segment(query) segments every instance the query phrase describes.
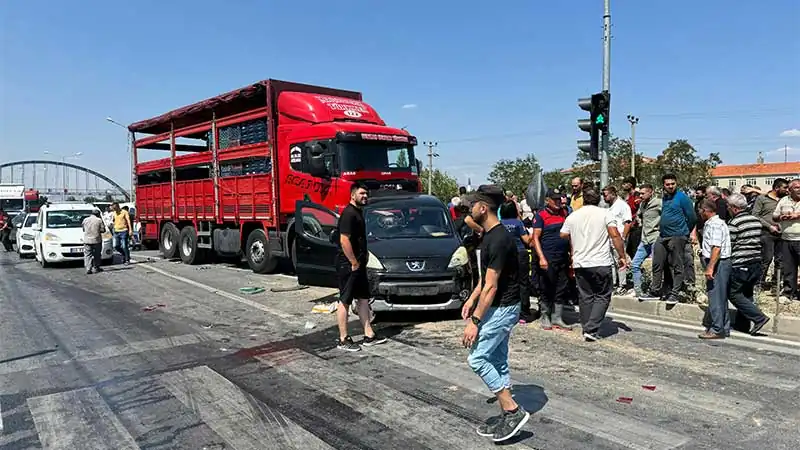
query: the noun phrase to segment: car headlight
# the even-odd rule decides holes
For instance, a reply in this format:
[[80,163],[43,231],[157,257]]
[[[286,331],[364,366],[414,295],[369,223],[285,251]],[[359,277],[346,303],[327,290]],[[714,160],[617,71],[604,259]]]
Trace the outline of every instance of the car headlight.
[[453,268],[460,267],[467,264],[469,261],[468,253],[465,247],[460,246],[453,254],[447,268]]
[[385,268],[378,258],[371,252],[368,252],[368,261],[366,267],[370,269],[379,270],[384,270]]
[[60,241],[60,239],[57,235],[50,233],[45,233],[42,240],[56,242]]
[[26,233],[22,233],[21,235],[21,239],[26,240],[32,240],[34,239],[34,235]]

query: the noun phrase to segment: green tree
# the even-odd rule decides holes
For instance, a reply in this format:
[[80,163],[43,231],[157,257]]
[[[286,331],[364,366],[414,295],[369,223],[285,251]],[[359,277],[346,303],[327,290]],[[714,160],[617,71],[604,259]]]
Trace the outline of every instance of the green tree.
[[[432,188],[432,194],[441,200],[446,204],[455,196],[458,195],[458,184],[456,179],[445,172],[438,169],[433,169]],[[430,172],[428,168],[424,168],[420,176],[420,180],[422,184],[422,191],[427,194],[428,190],[429,176]]]
[[76,197],[72,196],[68,196],[66,199],[66,201],[75,201],[77,200]]
[[401,168],[405,168],[409,167],[409,162],[407,152],[405,149],[402,149],[398,155],[396,161],[396,163],[397,167]]
[[[636,153],[635,170],[635,176],[638,183],[649,182],[659,187],[662,174],[670,172],[675,173],[678,177],[679,186],[687,187],[710,182],[710,170],[722,162],[718,153],[711,153],[708,158],[701,158],[697,153],[695,148],[685,140],[679,139],[669,143],[664,151],[653,162],[652,159],[645,160],[642,154]],[[624,178],[630,175],[630,164],[632,144],[630,140],[617,138],[612,136],[609,143],[609,183],[619,185]],[[599,181],[600,162],[591,161],[585,153],[579,151],[576,160],[573,164],[572,176],[581,176],[584,180]]]
[[668,173],[674,173],[677,177],[678,186],[681,188],[691,188],[701,184],[706,185],[711,183],[711,170],[722,162],[719,153],[710,153],[707,158],[702,158],[697,154],[697,150],[685,139],[678,139],[669,142],[666,149],[658,156],[655,165],[661,174]]
[[546,185],[549,188],[566,188],[569,184],[569,182],[573,175],[569,173],[562,173],[562,169],[554,169],[543,173],[543,177]]
[[507,159],[503,159],[496,162],[493,166],[488,176],[488,180],[492,183],[500,186],[505,190],[510,190],[521,198],[524,196],[528,186],[533,180],[536,173],[542,169],[534,154],[529,154],[524,157],[517,158],[513,160]]
[[87,196],[82,200],[86,203],[94,203],[98,201],[99,200],[95,197],[91,196]]

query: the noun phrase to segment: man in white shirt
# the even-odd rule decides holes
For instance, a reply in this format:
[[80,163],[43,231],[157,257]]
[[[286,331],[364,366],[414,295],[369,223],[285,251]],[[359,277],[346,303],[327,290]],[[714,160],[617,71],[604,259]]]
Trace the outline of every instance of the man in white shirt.
[[[612,186],[608,186],[602,190],[604,202],[609,205],[608,212],[617,225],[617,229],[623,241],[623,248],[627,240],[631,229],[633,217],[631,209],[628,203],[617,195],[616,187]],[[623,269],[614,270],[615,284],[615,294],[620,295],[627,294],[627,270]],[[612,249],[612,253],[617,264],[622,256]]]
[[796,179],[789,183],[789,194],[781,198],[778,202],[772,216],[773,220],[779,224],[781,232],[782,248],[782,262],[781,269],[783,273],[783,291],[780,297],[782,302],[787,303],[798,297],[798,267],[800,263],[800,180]]
[[717,203],[706,198],[700,205],[699,212],[704,220],[701,255],[704,267],[709,305],[703,321],[706,331],[697,336],[701,339],[723,339],[730,335],[730,320],[728,312],[728,290],[730,277],[732,269],[731,262],[731,245],[729,229],[727,225],[717,214]]
[[628,260],[617,224],[607,209],[598,207],[600,196],[594,189],[587,189],[583,191],[583,207],[569,215],[562,226],[560,233],[561,237],[570,240],[575,275],[578,292],[581,324],[585,340],[589,342],[597,341],[599,337],[598,333],[611,300],[613,288],[613,276],[612,272],[614,264],[611,248],[612,243],[615,250],[621,256],[618,267],[625,270],[628,266]]

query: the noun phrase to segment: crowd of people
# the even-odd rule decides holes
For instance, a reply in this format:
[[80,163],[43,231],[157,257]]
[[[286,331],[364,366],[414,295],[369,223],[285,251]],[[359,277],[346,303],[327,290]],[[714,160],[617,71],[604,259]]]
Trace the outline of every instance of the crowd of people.
[[[798,267],[800,260],[800,180],[776,179],[770,191],[764,193],[756,186],[744,185],[737,194],[715,186],[696,186],[693,190],[678,185],[677,175],[665,174],[658,187],[648,183],[639,184],[631,177],[624,179],[618,188],[612,185],[597,190],[578,178],[571,180],[569,194],[558,188],[547,190],[543,207],[534,209],[511,192],[505,192],[496,213],[500,222],[512,237],[518,251],[518,276],[521,301],[520,322],[524,324],[538,320],[543,329],[570,329],[563,316],[564,310],[578,307],[586,340],[597,340],[598,322],[603,317],[613,295],[637,297],[640,301],[663,301],[669,304],[696,300],[698,293],[705,291],[709,303],[703,323],[708,331],[699,336],[705,340],[729,337],[732,324],[727,318],[728,301],[738,310],[734,325],[737,330],[757,334],[770,319],[758,309],[755,298],[761,290],[775,289],[783,303],[798,298]],[[449,206],[460,232],[482,234],[482,227],[471,217],[465,188],[461,188],[460,195],[453,198]],[[530,309],[530,297],[539,298],[538,312]],[[697,285],[697,272],[705,278],[705,290]],[[648,257],[652,261],[649,273],[643,269]]]

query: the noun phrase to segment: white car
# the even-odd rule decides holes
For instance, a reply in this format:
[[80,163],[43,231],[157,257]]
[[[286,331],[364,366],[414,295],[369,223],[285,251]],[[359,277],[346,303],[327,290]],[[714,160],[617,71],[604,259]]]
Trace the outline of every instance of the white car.
[[[62,203],[58,204],[47,204],[41,207],[37,219],[37,223],[33,226],[35,255],[37,261],[44,267],[54,263],[73,261],[79,261],[83,259],[83,234],[82,223],[85,218],[93,214],[95,208],[92,204],[76,203]],[[101,255],[103,262],[112,261],[114,253],[111,234],[106,232],[103,236],[103,243]]]
[[15,230],[16,236],[15,236],[17,251],[18,255],[23,258],[35,255],[34,238],[35,232],[32,227],[36,223],[37,213],[29,213],[24,215],[24,219],[20,221],[19,225]]

